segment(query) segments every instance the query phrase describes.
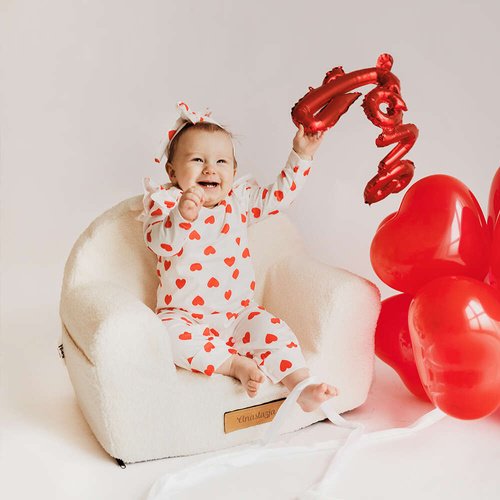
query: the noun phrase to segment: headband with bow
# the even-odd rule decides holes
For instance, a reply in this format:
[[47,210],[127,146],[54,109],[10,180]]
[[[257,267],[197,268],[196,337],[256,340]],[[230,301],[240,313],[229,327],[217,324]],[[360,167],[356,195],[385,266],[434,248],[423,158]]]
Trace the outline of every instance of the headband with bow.
[[164,155],[167,155],[169,146],[174,137],[189,123],[195,124],[201,122],[209,122],[217,125],[224,129],[219,123],[210,117],[211,113],[208,107],[204,112],[196,112],[192,110],[183,102],[179,102],[176,107],[179,112],[180,116],[175,123],[174,129],[168,131],[168,133],[160,143],[154,160],[159,163]]

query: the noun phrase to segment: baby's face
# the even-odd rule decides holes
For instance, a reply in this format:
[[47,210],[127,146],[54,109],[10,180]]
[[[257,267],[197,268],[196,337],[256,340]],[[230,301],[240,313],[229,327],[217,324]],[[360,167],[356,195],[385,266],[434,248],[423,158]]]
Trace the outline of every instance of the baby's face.
[[197,130],[193,126],[181,136],[172,163],[167,163],[167,171],[172,182],[177,184],[180,189],[184,191],[195,185],[202,187],[205,194],[204,208],[212,208],[222,201],[232,188],[235,171],[232,141],[226,132],[211,132],[204,130]]

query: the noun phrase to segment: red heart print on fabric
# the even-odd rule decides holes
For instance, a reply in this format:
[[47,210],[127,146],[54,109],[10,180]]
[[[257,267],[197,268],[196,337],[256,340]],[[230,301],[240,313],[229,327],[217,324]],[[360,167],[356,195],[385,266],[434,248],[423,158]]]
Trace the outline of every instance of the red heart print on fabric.
[[228,341],[226,342],[226,346],[227,345],[231,347],[235,346],[234,345],[234,337],[230,337]]
[[167,201],[164,202],[164,204],[168,207],[166,208],[171,208],[175,206],[175,202]]
[[206,375],[211,376],[214,372],[215,370],[213,365],[208,365],[205,371],[204,372]]
[[191,364],[192,360],[194,357],[189,357],[191,358],[187,358],[188,363]]
[[247,307],[249,305],[250,301],[248,298],[247,300],[245,300],[241,301],[241,305],[244,307]]
[[280,364],[280,370],[283,372],[292,367],[292,363],[288,360],[282,360]]
[[172,251],[172,247],[170,245],[166,244],[160,244],[160,247],[163,249],[168,252]]
[[228,258],[224,259],[224,262],[230,267],[234,264],[235,260],[235,257],[230,257],[232,258]]
[[276,318],[271,318],[271,323],[276,324],[277,324],[281,323],[280,319],[275,317]]
[[278,340],[277,336],[273,334],[267,334],[265,338],[266,345],[267,344],[268,344]]
[[232,207],[229,203],[226,207],[226,213],[232,213]]
[[250,320],[256,316],[260,315],[260,312],[251,312],[248,317],[249,321]]
[[168,271],[169,267],[170,269],[171,263],[171,262],[166,260],[165,259],[164,264],[165,271]]
[[192,304],[196,306],[199,305],[204,305],[205,301],[204,300],[201,296],[197,296],[193,299]]
[[264,200],[267,195],[268,191],[268,189],[264,189],[262,193],[262,199]]
[[250,332],[246,332],[242,340],[243,344],[248,343],[250,342]]
[[236,318],[238,317],[238,314],[229,312],[227,312],[226,315],[227,319]]
[[310,168],[308,168],[304,173],[303,175],[306,176],[308,176],[310,172]]
[[274,196],[276,197],[279,202],[281,202],[284,196],[283,192],[279,190],[274,192]]
[[219,285],[219,281],[213,277],[208,281],[207,286],[210,288],[214,287],[218,287]]
[[212,214],[211,216],[204,220],[205,224],[214,224],[215,222],[215,218]]
[[207,342],[204,346],[204,350],[207,352],[209,352],[216,347],[210,342]]
[[245,214],[241,214],[241,219],[243,223],[246,223],[246,218]]
[[185,286],[186,282],[186,279],[177,279],[176,282],[176,286],[180,289],[181,289]]
[[165,300],[166,305],[169,305],[170,304],[172,300],[172,296],[170,295],[166,295],[164,300]]
[[181,249],[176,255],[180,257],[183,253],[183,248],[181,248]]
[[203,333],[204,336],[210,336],[210,328],[208,327],[206,327]]
[[221,233],[226,234],[227,234],[230,229],[230,228],[229,224],[226,223],[221,231]]
[[228,300],[229,300],[232,294],[231,290],[227,290],[229,291],[226,291],[224,295],[227,301]]
[[191,224],[189,223],[183,223],[185,222],[181,223],[180,222],[179,227],[181,227],[183,229],[187,230],[191,228]]
[[274,215],[279,213],[279,210],[275,210],[271,212],[269,212],[269,215]]
[[291,191],[295,191],[297,187],[295,183],[296,182],[293,182],[290,188]]
[[184,340],[190,340],[192,337],[190,332],[184,332],[183,334],[179,335],[179,339]]
[[184,320],[188,325],[192,325],[192,321],[191,321],[184,317],[181,317],[181,320]]
[[228,352],[232,354],[238,354],[238,351],[234,349],[228,349]]
[[245,248],[245,249],[242,254],[243,259],[244,258],[246,258],[250,257],[250,253],[248,248]]
[[248,352],[244,355],[247,357],[251,359],[253,359],[253,355],[249,352]]
[[282,178],[286,178],[286,173],[283,169],[281,172],[281,174]]
[[239,237],[235,240],[237,244],[237,245],[241,245],[240,244],[241,239]]
[[213,333],[211,334],[218,337],[219,336],[219,332],[216,330],[212,328],[210,328],[210,332]]
[[216,252],[215,248],[213,246],[209,246],[204,250],[204,254],[208,256],[208,255],[213,254],[217,253]]
[[254,217],[255,218],[259,218],[261,213],[261,210],[259,208],[255,207],[253,208],[252,209],[252,213]]
[[294,173],[297,173],[299,169],[299,166],[297,166],[293,168]]
[[150,242],[151,242],[151,231],[147,233],[147,241]]
[[251,290],[255,290],[255,285],[256,287],[255,281],[252,281],[250,285]]
[[292,342],[286,346],[289,348],[298,347],[297,344],[296,344],[293,342]]
[[261,359],[264,361],[271,353],[271,351],[267,351],[267,352],[261,354]]
[[189,238],[191,240],[195,240],[193,239],[200,240],[201,238],[201,237],[198,232],[194,230],[190,233]]
[[234,279],[238,279],[237,278],[239,274],[239,270],[238,269],[234,269],[236,270],[234,271],[232,276]]
[[194,263],[190,266],[190,270],[193,271],[198,271],[202,270],[202,265],[199,263]]
[[165,226],[168,230],[168,228],[172,227],[172,223],[169,217],[168,216],[165,222]]
[[192,313],[192,316],[196,319],[201,319],[199,320],[203,319],[203,314],[196,313]]
[[163,215],[163,213],[161,209],[159,207],[158,209],[152,212],[151,211],[151,216],[154,216]]

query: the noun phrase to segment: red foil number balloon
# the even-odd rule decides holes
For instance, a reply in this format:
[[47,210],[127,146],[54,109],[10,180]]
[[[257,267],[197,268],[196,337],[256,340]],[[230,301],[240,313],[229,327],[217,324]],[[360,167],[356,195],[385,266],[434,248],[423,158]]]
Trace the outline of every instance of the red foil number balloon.
[[[402,191],[411,181],[414,171],[413,161],[401,159],[413,146],[418,136],[418,129],[414,124],[402,124],[403,111],[407,109],[400,92],[400,81],[391,71],[393,60],[389,54],[384,54],[379,57],[375,68],[368,68],[345,74],[342,67],[337,67],[327,73],[322,85],[315,89],[310,86],[309,91],[292,109],[292,119],[296,125],[302,124],[306,132],[312,133],[323,131],[333,127],[354,101],[362,94],[358,92],[348,93],[363,85],[374,84],[378,85],[366,95],[362,105],[366,115],[373,124],[383,129],[376,141],[376,146],[381,147],[397,143],[393,150],[383,158],[378,167],[378,174],[368,182],[364,192],[365,203],[371,204],[383,199],[390,194]],[[381,104],[388,106],[385,112],[380,109]]]

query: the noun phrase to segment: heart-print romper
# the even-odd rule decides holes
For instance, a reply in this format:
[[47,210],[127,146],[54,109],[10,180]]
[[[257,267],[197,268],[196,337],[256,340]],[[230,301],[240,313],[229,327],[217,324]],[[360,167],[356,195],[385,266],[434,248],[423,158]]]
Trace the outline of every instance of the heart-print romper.
[[202,206],[196,220],[192,222],[184,219],[179,212],[178,202],[184,191],[170,184],[156,185],[148,178],[144,178],[144,209],[138,219],[143,221],[144,237],[147,247],[158,256],[157,272],[159,279],[156,313],[164,323],[171,340],[173,359],[177,366],[210,376],[230,355],[238,353],[254,359],[261,370],[274,384],[295,370],[307,366],[295,335],[284,321],[270,314],[254,300],[255,277],[247,240],[247,227],[288,207],[306,180],[312,161],[302,160],[292,149],[285,167],[272,185],[262,188],[246,176],[234,181],[231,192],[216,206],[210,209]]

